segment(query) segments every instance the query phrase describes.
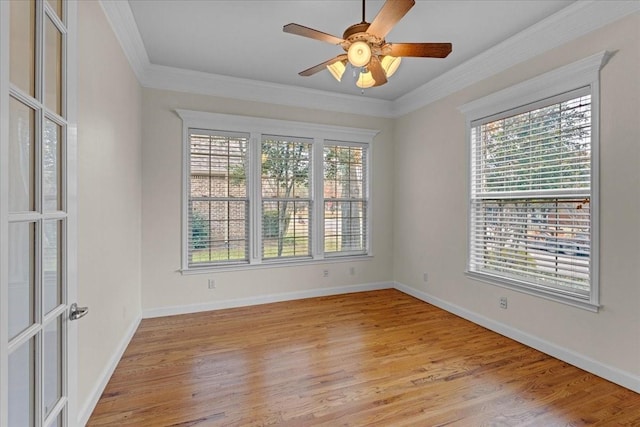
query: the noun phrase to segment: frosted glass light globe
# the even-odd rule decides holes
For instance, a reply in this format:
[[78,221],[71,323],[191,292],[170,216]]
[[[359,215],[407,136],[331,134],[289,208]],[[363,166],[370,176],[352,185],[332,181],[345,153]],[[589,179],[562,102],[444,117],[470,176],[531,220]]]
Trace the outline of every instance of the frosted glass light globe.
[[370,46],[366,43],[362,41],[358,41],[351,44],[349,48],[347,53],[349,62],[355,67],[362,67],[368,64],[370,60],[371,56],[371,50]]

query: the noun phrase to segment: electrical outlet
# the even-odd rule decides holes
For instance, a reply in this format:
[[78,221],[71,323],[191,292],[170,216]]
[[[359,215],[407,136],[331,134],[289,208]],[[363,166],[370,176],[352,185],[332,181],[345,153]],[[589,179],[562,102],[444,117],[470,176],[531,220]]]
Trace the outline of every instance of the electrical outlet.
[[215,279],[208,279],[208,289],[216,289],[216,284]]
[[428,281],[428,275],[425,271],[423,274],[423,281],[426,282]]
[[500,308],[503,309],[507,309],[507,297],[501,297],[500,300]]
[[350,267],[349,271],[350,275],[353,275],[351,276],[355,275],[355,267]]
[[329,271],[328,269],[324,269],[323,272],[323,277],[329,277]]

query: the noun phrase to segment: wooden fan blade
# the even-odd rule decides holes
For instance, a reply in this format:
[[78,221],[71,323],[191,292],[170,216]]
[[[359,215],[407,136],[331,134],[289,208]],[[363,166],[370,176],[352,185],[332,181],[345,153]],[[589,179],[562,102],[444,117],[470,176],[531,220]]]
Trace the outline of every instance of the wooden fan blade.
[[326,61],[322,63],[305,70],[299,73],[300,76],[310,76],[327,68],[327,66],[339,61],[348,59],[346,54],[343,54],[336,57]]
[[389,45],[391,48],[389,54],[395,57],[426,57],[443,58],[447,57],[452,50],[452,43],[393,43]]
[[415,0],[387,0],[367,30],[367,32],[378,37],[383,38],[389,33],[394,26],[415,4]]
[[377,56],[373,55],[367,67],[371,73],[372,77],[375,81],[374,87],[383,85],[383,84],[387,83],[387,80],[385,72]]
[[284,32],[314,39],[326,42],[337,45],[342,43],[344,40],[335,36],[313,29],[300,25],[293,23],[291,23],[284,26],[283,29]]

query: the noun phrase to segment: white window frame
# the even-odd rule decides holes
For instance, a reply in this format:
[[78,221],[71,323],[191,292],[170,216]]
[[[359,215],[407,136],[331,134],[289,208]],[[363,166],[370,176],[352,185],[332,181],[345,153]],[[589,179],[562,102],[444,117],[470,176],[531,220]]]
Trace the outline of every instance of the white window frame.
[[465,274],[469,277],[476,280],[596,312],[599,308],[599,90],[599,81],[600,71],[610,57],[610,53],[604,51],[551,71],[531,79],[460,106],[459,110],[466,116],[466,135],[468,159],[467,173],[468,193],[468,241],[467,248],[471,249],[471,166],[471,138],[472,124],[477,121],[509,111],[514,111],[521,107],[582,88],[588,87],[591,98],[591,240],[590,265],[590,291],[587,299],[564,295],[563,293],[531,286],[525,282],[505,277],[470,271],[470,255],[468,250]]
[[[181,225],[182,237],[181,245],[182,261],[181,270],[182,274],[194,274],[265,267],[301,265],[316,263],[343,261],[373,257],[373,244],[371,236],[372,213],[371,172],[373,140],[380,130],[324,125],[312,123],[213,113],[189,110],[177,109],[176,112],[183,122],[182,147],[182,212]],[[249,133],[247,182],[250,208],[249,229],[249,261],[241,263],[236,262],[190,266],[188,262],[188,226],[189,172],[190,146],[189,141],[190,129],[202,129],[211,131]],[[262,137],[267,135],[280,135],[288,137],[312,139],[311,168],[312,184],[310,189],[314,222],[311,234],[311,258],[271,259],[263,260],[261,252],[262,241],[261,194],[261,147]],[[323,179],[323,149],[325,143],[332,145],[344,140],[346,145],[355,144],[366,146],[367,161],[366,176],[367,202],[366,224],[367,236],[367,245],[365,253],[325,256],[324,250]]]

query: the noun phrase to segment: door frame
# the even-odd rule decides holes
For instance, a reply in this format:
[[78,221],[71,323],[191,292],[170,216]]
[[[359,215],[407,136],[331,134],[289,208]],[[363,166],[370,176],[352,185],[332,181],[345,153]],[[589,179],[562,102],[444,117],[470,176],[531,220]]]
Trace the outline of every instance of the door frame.
[[0,1],[0,425],[8,425],[8,364],[8,205],[8,158],[9,118],[9,54],[7,46],[9,45],[9,17],[10,11],[8,2]]
[[[65,158],[66,184],[67,224],[66,243],[67,304],[68,308],[78,297],[78,265],[77,258],[78,236],[77,230],[78,226],[78,142],[77,105],[78,69],[77,28],[78,14],[78,0],[63,0],[66,4],[67,39],[66,68],[67,90],[66,94],[67,124],[66,154]],[[68,403],[67,410],[68,417],[67,426],[69,427],[78,425],[78,321],[69,321],[67,329],[67,353],[66,362]]]

